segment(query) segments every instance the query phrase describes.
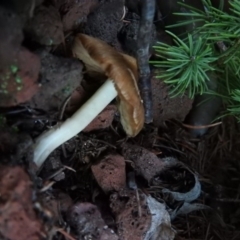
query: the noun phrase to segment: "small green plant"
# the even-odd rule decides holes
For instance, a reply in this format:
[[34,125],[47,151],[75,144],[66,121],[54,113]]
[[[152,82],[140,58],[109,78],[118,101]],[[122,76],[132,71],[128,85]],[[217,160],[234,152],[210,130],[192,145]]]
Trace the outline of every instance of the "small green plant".
[[[173,34],[168,32],[173,37],[174,43],[174,47],[166,44],[158,43],[155,47],[159,60],[150,62],[155,66],[160,68],[158,77],[162,79],[165,83],[170,85],[172,97],[186,93],[192,98],[197,94],[201,94],[205,93],[214,94],[222,97],[226,104],[227,108],[227,114],[236,116],[240,122],[240,0],[229,0],[230,7],[228,12],[223,11],[223,1],[220,1],[219,8],[213,7],[211,0],[202,0],[204,10],[196,9],[181,2],[182,3],[178,3],[188,10],[188,12],[182,13],[176,13],[176,15],[184,16],[190,19],[180,22],[168,27],[170,29],[174,27],[179,27],[193,23],[201,22],[203,24],[196,24],[197,27],[182,40]],[[218,79],[218,89],[215,91],[210,90],[208,84],[210,71],[214,71]]]

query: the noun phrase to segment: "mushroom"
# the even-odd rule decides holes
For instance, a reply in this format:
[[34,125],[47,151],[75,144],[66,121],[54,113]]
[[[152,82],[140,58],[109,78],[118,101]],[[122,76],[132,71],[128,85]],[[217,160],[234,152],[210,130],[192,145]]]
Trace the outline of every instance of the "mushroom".
[[61,124],[58,124],[49,130],[40,135],[35,141],[34,148],[34,156],[33,160],[38,167],[42,165],[51,152],[59,146],[79,133],[115,98],[117,97],[117,102],[121,123],[126,133],[129,137],[135,137],[141,130],[144,124],[144,109],[137,83],[138,76],[136,60],[128,55],[120,53],[104,42],[98,39],[82,34],[78,34],[75,38],[72,49],[73,55],[81,60],[85,64],[87,71],[91,74],[105,75],[107,79],[104,83],[86,103],[69,118]]

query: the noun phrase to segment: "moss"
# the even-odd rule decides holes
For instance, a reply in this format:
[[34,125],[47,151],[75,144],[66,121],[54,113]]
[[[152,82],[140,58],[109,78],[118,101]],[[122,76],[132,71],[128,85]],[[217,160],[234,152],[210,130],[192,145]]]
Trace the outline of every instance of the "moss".
[[5,79],[3,83],[1,83],[0,88],[0,93],[7,94],[8,94],[8,89],[7,91],[8,83]]
[[1,85],[1,89],[6,89],[8,85],[8,83],[7,82],[3,82]]
[[14,76],[15,86],[16,90],[18,91],[22,90],[23,86],[22,82],[22,78],[16,73],[20,70],[19,69],[17,65],[11,65],[6,73],[1,76],[2,83],[0,85],[0,93],[7,94],[9,93],[7,89],[8,89],[9,82],[8,80],[13,78]]
[[15,74],[16,74],[18,70],[18,66],[14,65],[11,65],[10,68],[12,73]]
[[10,79],[11,75],[11,72],[9,71],[3,76],[1,76],[2,80],[6,81],[6,80]]
[[22,81],[21,77],[17,75],[15,78],[15,81],[18,83],[22,83]]

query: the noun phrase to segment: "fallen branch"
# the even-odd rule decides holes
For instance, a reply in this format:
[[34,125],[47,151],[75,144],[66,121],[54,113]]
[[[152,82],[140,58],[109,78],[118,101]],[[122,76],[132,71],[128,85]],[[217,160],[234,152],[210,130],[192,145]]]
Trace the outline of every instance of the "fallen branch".
[[152,108],[153,106],[152,100],[151,79],[149,63],[149,43],[151,39],[151,34],[153,22],[155,11],[155,0],[142,0],[141,14],[140,25],[138,34],[137,47],[137,51],[136,55],[137,59],[139,74],[139,87],[141,96],[143,100],[143,104],[145,109],[145,122],[148,123],[152,122],[153,116]]

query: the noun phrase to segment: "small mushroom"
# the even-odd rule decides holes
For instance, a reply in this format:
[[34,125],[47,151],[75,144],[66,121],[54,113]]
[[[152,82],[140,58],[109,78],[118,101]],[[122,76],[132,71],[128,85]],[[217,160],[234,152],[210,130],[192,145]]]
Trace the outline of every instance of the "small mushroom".
[[78,34],[75,40],[73,47],[73,52],[74,56],[78,58],[84,62],[88,71],[91,72],[96,72],[104,74],[107,78],[111,80],[117,91],[118,107],[120,113],[122,125],[128,136],[133,137],[137,135],[142,128],[144,123],[144,110],[137,84],[138,75],[137,70],[137,64],[135,59],[125,54],[121,54],[104,42],[98,39],[88,36],[84,34]]
[[76,135],[80,132],[106,107],[113,99],[117,97],[118,107],[120,114],[121,123],[126,133],[129,137],[134,137],[140,132],[144,124],[144,110],[142,101],[139,92],[137,82],[138,76],[136,60],[130,56],[120,53],[101,40],[82,34],[78,34],[75,39],[72,49],[73,55],[83,61],[89,73],[96,73],[100,75],[105,75],[107,79],[105,82],[87,102],[69,118],[65,122],[60,125],[58,124],[38,137],[35,142],[34,149],[34,161],[37,166],[40,167],[52,151],[62,144]]

